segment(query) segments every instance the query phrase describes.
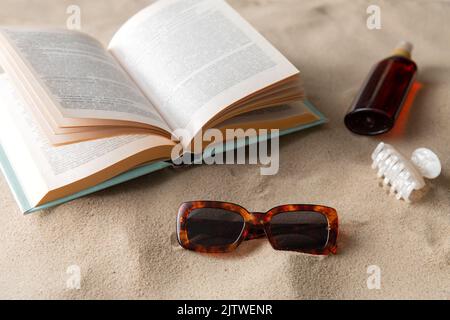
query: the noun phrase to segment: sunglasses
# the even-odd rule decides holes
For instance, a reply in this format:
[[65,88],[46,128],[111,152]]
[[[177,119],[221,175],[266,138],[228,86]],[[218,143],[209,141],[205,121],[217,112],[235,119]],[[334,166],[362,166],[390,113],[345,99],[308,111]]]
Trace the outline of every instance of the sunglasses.
[[251,213],[241,206],[232,203],[211,201],[194,201],[184,203],[180,206],[177,219],[177,238],[180,245],[185,249],[207,253],[223,253],[232,251],[238,247],[242,241],[261,238],[266,236],[274,249],[279,250],[295,251],[315,255],[337,254],[338,217],[336,210],[328,207],[315,205],[285,205],[276,207],[264,213],[258,212]]

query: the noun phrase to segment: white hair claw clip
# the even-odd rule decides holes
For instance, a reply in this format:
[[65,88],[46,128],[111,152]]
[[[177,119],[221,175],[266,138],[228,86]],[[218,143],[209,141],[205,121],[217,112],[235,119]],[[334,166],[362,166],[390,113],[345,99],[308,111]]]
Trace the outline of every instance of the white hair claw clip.
[[378,170],[378,177],[383,179],[383,184],[390,189],[390,193],[395,195],[398,200],[403,199],[409,203],[412,191],[424,188],[426,184],[424,178],[433,179],[439,176],[441,172],[441,164],[439,159],[435,153],[428,149],[424,148],[420,148],[414,151],[410,161],[405,157],[392,146],[381,142],[372,154],[373,163],[372,168]]

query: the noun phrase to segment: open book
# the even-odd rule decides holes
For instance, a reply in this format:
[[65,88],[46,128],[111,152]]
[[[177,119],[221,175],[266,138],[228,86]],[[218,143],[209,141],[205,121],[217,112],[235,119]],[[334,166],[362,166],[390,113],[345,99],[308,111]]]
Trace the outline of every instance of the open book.
[[[152,171],[164,166],[162,161],[171,159],[171,150],[179,140],[187,149],[194,138],[208,128],[242,128],[296,130],[323,122],[321,115],[303,101],[304,95],[297,69],[223,0],[161,0],[141,11],[124,24],[105,48],[95,39],[81,32],[46,29],[0,28],[0,65],[6,74],[0,77],[1,121],[0,135],[1,143],[0,158],[4,172],[13,189],[23,210],[29,211],[90,190],[95,190],[121,181],[146,165]],[[182,128],[183,136],[178,135]]]

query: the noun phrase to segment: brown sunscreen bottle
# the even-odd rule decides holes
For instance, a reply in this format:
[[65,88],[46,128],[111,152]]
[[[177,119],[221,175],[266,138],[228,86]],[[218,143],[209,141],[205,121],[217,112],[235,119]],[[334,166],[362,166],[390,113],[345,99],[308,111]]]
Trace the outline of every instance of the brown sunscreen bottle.
[[392,55],[374,66],[360,91],[354,101],[349,112],[345,118],[345,124],[349,130],[357,134],[366,135],[378,135],[389,131],[393,127],[415,78],[417,71],[417,65],[411,59],[411,54],[413,46],[408,42],[401,42]]

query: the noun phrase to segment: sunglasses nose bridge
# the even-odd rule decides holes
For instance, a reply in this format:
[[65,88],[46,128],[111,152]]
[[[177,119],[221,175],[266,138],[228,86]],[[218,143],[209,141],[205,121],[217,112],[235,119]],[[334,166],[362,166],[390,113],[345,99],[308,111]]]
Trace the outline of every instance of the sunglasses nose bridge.
[[264,224],[264,219],[265,213],[257,212],[255,212],[251,213],[253,219],[249,221],[249,226],[248,233],[245,240],[249,240],[261,238],[266,236]]

